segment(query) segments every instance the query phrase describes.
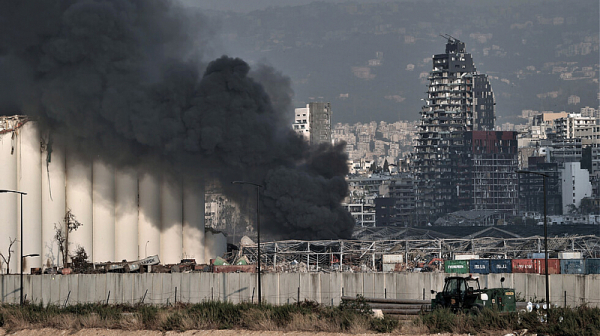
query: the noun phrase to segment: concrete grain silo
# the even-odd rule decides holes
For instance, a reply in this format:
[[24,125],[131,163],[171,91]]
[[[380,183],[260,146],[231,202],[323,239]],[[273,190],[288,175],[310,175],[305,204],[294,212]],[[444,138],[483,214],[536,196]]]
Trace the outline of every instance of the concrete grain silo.
[[161,208],[160,185],[159,179],[150,173],[145,173],[139,177],[139,206],[138,229],[138,257],[143,258],[154,255],[160,255],[160,239],[161,217]]
[[33,122],[28,122],[18,129],[18,143],[19,153],[18,157],[19,165],[17,190],[27,193],[23,198],[23,230],[25,236],[23,240],[23,252],[25,255],[32,254],[36,254],[40,256],[36,257],[29,257],[24,259],[24,270],[28,270],[33,267],[38,268],[42,266],[42,178],[41,162],[42,154],[40,148],[40,137],[39,130]]
[[59,143],[54,143],[50,135],[46,134],[42,139],[42,157],[40,170],[42,179],[41,185],[42,193],[41,201],[42,201],[41,221],[42,231],[42,251],[41,255],[42,263],[44,267],[63,264],[62,256],[60,252],[59,247],[55,239],[56,229],[62,227],[66,209],[66,163],[65,150],[63,145]]
[[138,259],[138,180],[137,173],[132,169],[117,169],[115,176],[115,261],[127,260],[129,261]]
[[115,178],[114,169],[112,166],[96,160],[93,164],[93,260],[95,262],[103,262],[115,260]]
[[179,263],[182,258],[182,245],[183,241],[182,234],[183,207],[182,202],[183,192],[181,183],[164,176],[162,181],[161,192],[161,240],[160,254],[162,263],[167,264],[174,264]]
[[[0,124],[0,190],[17,190],[18,186],[17,179],[17,153],[16,149],[17,141],[17,136],[16,132],[18,119],[4,118]],[[0,252],[8,259],[10,241],[18,238],[18,224],[18,209],[19,195],[12,193],[0,193],[0,233]],[[12,247],[10,267],[10,273],[16,273],[18,269],[18,260],[19,242],[17,241]],[[5,273],[8,267],[3,263],[2,268]]]
[[82,224],[81,226],[69,233],[69,238],[68,245],[69,256],[74,255],[79,246],[84,248],[90,260],[93,260],[93,205],[92,196],[93,192],[92,185],[92,161],[82,161],[76,158],[76,156],[67,151],[66,170],[66,201],[67,209],[70,209],[76,220]]
[[209,263],[205,258],[204,244],[205,240],[205,218],[204,191],[199,184],[189,183],[184,183],[183,194],[183,254],[184,258],[193,258],[199,263]]

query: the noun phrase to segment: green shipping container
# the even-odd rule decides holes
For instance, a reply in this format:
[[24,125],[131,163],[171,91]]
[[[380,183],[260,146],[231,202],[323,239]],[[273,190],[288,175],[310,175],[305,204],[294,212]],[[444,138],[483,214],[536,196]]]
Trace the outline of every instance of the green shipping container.
[[468,260],[448,260],[444,262],[445,273],[453,273],[464,274],[469,273],[469,265]]

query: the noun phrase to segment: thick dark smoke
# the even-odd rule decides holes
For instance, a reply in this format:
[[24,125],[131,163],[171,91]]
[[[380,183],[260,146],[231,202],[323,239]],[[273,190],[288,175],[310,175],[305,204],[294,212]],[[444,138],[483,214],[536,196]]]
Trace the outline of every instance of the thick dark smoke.
[[214,25],[204,16],[166,1],[83,0],[79,1],[4,1],[0,5],[0,108],[3,114],[26,114],[37,117],[45,132],[49,130],[81,155],[103,159],[119,166],[142,163],[188,176],[217,178],[230,198],[240,201],[240,186],[230,186],[231,180],[244,180],[262,183],[265,187],[263,192],[262,221],[266,230],[279,238],[312,239],[349,238],[354,224],[352,218],[339,204],[348,193],[344,176],[347,170],[343,146],[323,145],[315,149],[290,130],[292,93],[288,78],[268,66],[260,66],[252,71],[243,60],[224,56],[207,63],[203,61],[212,46]]

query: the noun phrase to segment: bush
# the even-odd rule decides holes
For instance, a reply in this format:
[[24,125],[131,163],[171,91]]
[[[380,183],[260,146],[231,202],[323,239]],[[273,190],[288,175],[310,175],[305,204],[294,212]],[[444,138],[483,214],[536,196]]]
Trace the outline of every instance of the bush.
[[398,327],[399,323],[397,319],[392,318],[385,316],[384,317],[383,319],[378,319],[376,318],[371,320],[371,329],[378,332],[385,333],[390,333],[395,329]]

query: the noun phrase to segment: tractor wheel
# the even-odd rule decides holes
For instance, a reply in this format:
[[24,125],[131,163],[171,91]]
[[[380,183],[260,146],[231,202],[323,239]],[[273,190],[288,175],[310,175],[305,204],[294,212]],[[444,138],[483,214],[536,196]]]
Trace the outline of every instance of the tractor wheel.
[[472,306],[469,311],[470,311],[471,314],[475,315],[479,315],[483,309],[483,305],[482,307],[480,304],[476,304]]

